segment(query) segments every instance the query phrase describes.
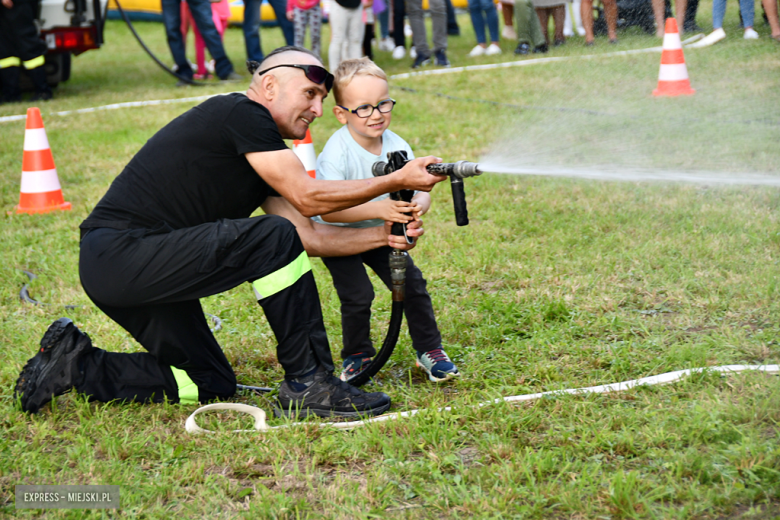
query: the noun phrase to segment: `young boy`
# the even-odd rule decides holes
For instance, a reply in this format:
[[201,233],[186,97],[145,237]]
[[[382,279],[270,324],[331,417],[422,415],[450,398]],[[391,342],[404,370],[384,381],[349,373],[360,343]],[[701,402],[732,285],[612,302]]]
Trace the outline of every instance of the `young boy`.
[[[343,61],[336,70],[333,89],[336,105],[333,112],[344,126],[330,138],[317,160],[316,173],[318,179],[333,180],[349,180],[372,178],[371,167],[376,161],[387,160],[387,152],[405,150],[410,159],[414,157],[410,146],[396,134],[388,130],[395,101],[390,98],[386,73],[366,57]],[[340,379],[345,380],[363,371],[376,353],[369,336],[371,305],[374,295],[372,284],[362,264],[370,266],[387,286],[391,287],[388,259],[391,249],[387,246],[351,256],[322,258],[331,273],[341,304],[343,344],[343,371]],[[417,353],[417,365],[427,373],[431,381],[440,382],[460,375],[458,370],[441,347],[441,341],[425,279],[409,257],[407,269],[404,309],[413,345]],[[417,219],[429,209],[431,201],[428,193],[417,192],[410,203],[392,200],[387,193],[362,205],[314,218],[327,224],[357,227],[381,226],[387,221],[406,223]]]

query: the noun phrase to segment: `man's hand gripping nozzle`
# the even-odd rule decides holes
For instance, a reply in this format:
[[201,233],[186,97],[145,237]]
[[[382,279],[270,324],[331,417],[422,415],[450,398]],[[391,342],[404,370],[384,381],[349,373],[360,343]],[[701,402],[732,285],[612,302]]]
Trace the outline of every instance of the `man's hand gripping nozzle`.
[[[426,169],[430,174],[450,177],[457,226],[469,225],[468,213],[463,182],[465,178],[481,175],[483,172],[479,169],[479,164],[466,161],[459,161],[454,163],[442,163],[428,165]],[[372,166],[372,172],[375,177],[389,174],[401,168],[409,161],[405,151],[388,152],[388,162],[378,161]],[[413,192],[406,190],[389,194],[393,200],[400,200],[411,201]],[[394,224],[392,233],[401,236],[405,236],[405,232],[396,232],[396,226],[399,226],[399,231],[405,231],[405,228],[401,229],[401,224]]]

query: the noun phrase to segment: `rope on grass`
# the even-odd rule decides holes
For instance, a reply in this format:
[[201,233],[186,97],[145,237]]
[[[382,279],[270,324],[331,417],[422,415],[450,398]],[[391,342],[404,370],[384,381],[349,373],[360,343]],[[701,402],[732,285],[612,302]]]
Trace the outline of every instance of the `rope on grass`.
[[[53,304],[43,303],[32,298],[29,293],[28,285],[32,280],[37,279],[37,275],[31,272],[24,270],[21,271],[29,278],[28,283],[23,284],[22,288],[19,293],[19,297],[23,302],[38,306],[50,306]],[[222,326],[222,320],[218,317],[208,313],[204,313],[212,320],[214,327],[210,329],[212,333],[221,330]],[[63,305],[62,307],[66,309],[71,310],[83,307],[82,305]]]
[[[686,369],[628,381],[584,388],[556,390],[537,393],[499,398],[477,404],[478,408],[502,402],[513,403],[536,400],[544,397],[571,394],[575,395],[620,392],[643,386],[650,386],[674,383],[691,374],[712,372],[724,374],[731,374],[747,371],[756,371],[768,374],[780,374],[780,365],[727,365],[721,366]],[[195,418],[198,414],[208,411],[231,410],[247,413],[255,418],[254,430],[233,430],[232,433],[258,431],[262,432],[299,426],[317,424],[299,422],[273,427],[267,425],[265,412],[258,407],[237,403],[215,403],[198,408],[185,421],[185,430],[190,433],[217,433],[213,431],[204,429],[197,425]],[[411,411],[391,413],[363,420],[344,422],[331,422],[319,424],[319,426],[348,430],[374,423],[414,416],[427,409],[416,409]],[[445,412],[453,411],[453,407],[448,406],[438,410]]]

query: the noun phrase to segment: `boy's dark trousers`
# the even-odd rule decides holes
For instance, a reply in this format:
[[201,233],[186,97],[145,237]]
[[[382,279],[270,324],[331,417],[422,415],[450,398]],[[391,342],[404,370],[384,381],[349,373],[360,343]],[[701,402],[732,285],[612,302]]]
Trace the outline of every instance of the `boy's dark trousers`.
[[[360,352],[371,358],[377,353],[370,339],[370,327],[371,305],[374,298],[373,285],[363,265],[368,265],[380,278],[387,287],[391,288],[389,261],[390,247],[386,246],[355,255],[340,257],[328,257],[322,259],[332,276],[334,284],[341,302],[343,345],[341,353],[342,359]],[[415,351],[426,352],[441,347],[441,336],[435,320],[431,299],[426,289],[426,282],[409,255],[406,273],[406,294],[404,302],[404,311]]]

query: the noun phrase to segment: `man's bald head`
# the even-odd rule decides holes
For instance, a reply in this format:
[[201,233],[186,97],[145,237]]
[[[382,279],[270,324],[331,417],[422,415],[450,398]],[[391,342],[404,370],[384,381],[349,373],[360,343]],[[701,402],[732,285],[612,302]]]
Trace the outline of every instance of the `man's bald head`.
[[[317,65],[324,66],[320,57],[308,49],[302,47],[290,46],[285,46],[276,49],[267,55],[261,63],[254,61],[247,61],[247,67],[252,75],[252,87],[262,79],[259,73],[273,67],[284,64]],[[272,74],[281,82],[285,82],[286,78],[290,75],[291,71],[284,68],[278,68],[266,74]]]

